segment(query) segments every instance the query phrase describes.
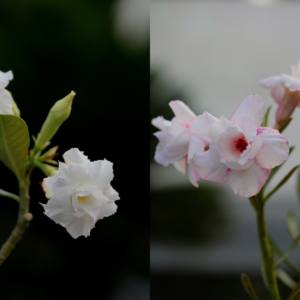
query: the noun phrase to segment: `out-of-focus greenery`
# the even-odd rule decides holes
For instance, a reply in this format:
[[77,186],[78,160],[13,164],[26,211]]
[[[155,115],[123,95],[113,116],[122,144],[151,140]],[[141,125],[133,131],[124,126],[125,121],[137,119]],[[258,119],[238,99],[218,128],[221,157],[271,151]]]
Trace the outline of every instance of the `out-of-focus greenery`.
[[[12,70],[15,78],[7,88],[11,92],[21,111],[21,116],[28,124],[30,135],[37,135],[50,109],[56,101],[64,97],[73,89],[76,93],[70,117],[62,126],[52,140],[51,146],[59,145],[58,161],[63,161],[61,154],[73,147],[78,147],[92,160],[107,159],[113,162],[115,176],[111,185],[119,192],[121,200],[117,201],[118,211],[114,216],[98,221],[89,238],[81,237],[77,240],[72,239],[63,227],[57,225],[43,214],[43,209],[39,202],[46,203],[47,199],[39,185],[44,176],[39,170],[34,170],[32,177],[30,210],[35,217],[20,243],[0,269],[0,299],[76,299],[80,296],[110,299],[124,279],[130,276],[147,279],[149,272],[149,204],[147,199],[148,181],[148,158],[143,154],[147,152],[147,143],[141,140],[148,125],[149,71],[149,47],[143,51],[131,53],[122,46],[113,35],[114,1],[75,0],[24,0],[2,0],[0,4],[0,70],[5,71]],[[4,242],[15,225],[17,209],[17,204],[11,199],[0,198],[0,245]],[[0,167],[1,177],[0,187],[14,193],[18,193],[17,182],[12,173],[1,163]]]

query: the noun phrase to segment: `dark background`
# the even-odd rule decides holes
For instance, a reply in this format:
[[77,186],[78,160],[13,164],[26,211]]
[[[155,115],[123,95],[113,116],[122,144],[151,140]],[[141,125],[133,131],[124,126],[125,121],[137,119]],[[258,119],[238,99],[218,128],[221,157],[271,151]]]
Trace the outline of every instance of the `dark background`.
[[[61,127],[53,139],[51,146],[59,145],[58,161],[63,161],[61,154],[73,147],[77,147],[92,160],[105,159],[113,161],[115,177],[111,184],[120,196],[117,214],[98,222],[88,238],[81,237],[75,240],[61,227],[44,215],[41,204],[47,201],[38,183],[45,177],[38,169],[32,173],[30,194],[31,198],[30,211],[34,217],[28,230],[21,241],[0,269],[0,299],[76,299],[82,296],[100,299],[127,299],[126,296],[117,298],[128,282],[134,288],[147,287],[149,274],[149,222],[148,185],[149,179],[148,138],[146,134],[148,126],[149,72],[149,44],[137,51],[131,51],[118,41],[113,30],[114,15],[113,10],[114,1],[70,0],[25,1],[5,0],[0,2],[0,71],[12,70],[15,78],[7,88],[12,94],[29,129],[30,136],[37,135],[52,105],[72,90],[76,92],[70,117]],[[12,199],[0,198],[0,245],[6,240],[15,225],[18,206]],[[1,188],[18,194],[17,182],[13,174],[1,164]]]

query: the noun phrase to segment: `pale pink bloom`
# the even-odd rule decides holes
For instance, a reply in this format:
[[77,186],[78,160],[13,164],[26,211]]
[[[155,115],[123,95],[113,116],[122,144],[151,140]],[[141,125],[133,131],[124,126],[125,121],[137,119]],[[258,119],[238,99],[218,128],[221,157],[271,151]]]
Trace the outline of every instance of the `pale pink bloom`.
[[175,115],[172,121],[165,120],[163,117],[157,117],[152,120],[152,125],[161,130],[153,134],[158,138],[159,142],[156,148],[155,157],[154,156],[155,161],[165,166],[173,164],[177,170],[187,175],[193,185],[198,186],[199,175],[198,174],[198,168],[193,161],[193,155],[197,152],[203,152],[206,144],[203,140],[197,137],[192,137],[191,128],[197,116],[191,111],[189,107],[179,100],[175,101],[171,101],[169,104]]
[[272,168],[281,164],[287,159],[289,151],[289,144],[286,138],[275,129],[264,127],[260,127],[265,113],[265,104],[259,95],[251,95],[242,101],[229,120],[226,119],[222,116],[219,120],[206,113],[198,116],[192,127],[192,133],[199,138],[206,141],[208,150],[202,153],[196,153],[193,157],[195,164],[199,166],[198,172],[201,179],[219,183],[228,182],[234,193],[244,197],[249,197],[258,194],[268,177]]
[[297,65],[291,66],[292,71],[292,75],[282,74],[278,76],[274,76],[258,81],[264,87],[271,88],[271,94],[275,101],[279,104],[278,108],[276,112],[276,123],[274,128],[278,129],[280,125],[288,121],[294,110],[296,106],[300,106],[300,60]]

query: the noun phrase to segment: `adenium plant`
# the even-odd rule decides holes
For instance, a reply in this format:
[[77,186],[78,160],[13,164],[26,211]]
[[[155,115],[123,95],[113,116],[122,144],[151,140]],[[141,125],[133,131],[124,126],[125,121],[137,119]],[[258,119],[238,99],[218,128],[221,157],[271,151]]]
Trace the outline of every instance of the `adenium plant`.
[[[164,166],[173,164],[177,170],[187,175],[188,179],[196,188],[202,180],[218,183],[223,183],[227,182],[234,193],[249,200],[257,215],[258,236],[261,249],[261,269],[263,280],[270,294],[272,300],[281,300],[277,279],[279,278],[292,289],[289,300],[300,299],[300,283],[296,283],[280,266],[283,262],[300,276],[300,269],[287,258],[300,240],[294,213],[288,213],[288,227],[293,238],[293,242],[286,252],[281,251],[273,239],[268,236],[265,214],[265,205],[268,199],[284,184],[299,167],[299,165],[295,166],[279,183],[275,188],[265,195],[265,188],[283,163],[287,160],[289,154],[293,149],[286,138],[281,132],[286,128],[290,121],[290,117],[295,107],[299,105],[300,95],[300,63],[296,66],[292,67],[292,77],[285,74],[268,78],[259,83],[266,87],[270,87],[272,96],[279,105],[276,114],[276,123],[273,128],[267,127],[270,106],[266,111],[264,100],[256,94],[246,97],[238,106],[228,120],[223,116],[217,118],[207,112],[197,115],[191,111],[189,107],[179,100],[173,101],[169,104],[175,115],[171,121],[166,120],[161,116],[153,119],[152,124],[160,130],[153,134],[159,139],[154,158],[156,162]],[[242,274],[241,279],[246,291],[253,300],[259,299],[255,292],[247,275]],[[278,255],[278,260],[273,259]]]
[[0,159],[17,177],[19,184],[19,196],[0,188],[0,196],[13,199],[19,203],[18,219],[17,223],[11,234],[0,250],[0,266],[5,261],[19,241],[33,217],[29,210],[29,198],[30,175],[35,168],[39,169],[48,177],[43,179],[41,184],[46,196],[49,200],[47,204],[43,204],[45,215],[57,223],[66,228],[67,232],[74,238],[81,236],[89,236],[91,230],[99,219],[110,216],[116,212],[117,208],[115,201],[119,199],[118,193],[113,189],[110,183],[113,178],[113,164],[106,160],[90,161],[78,148],[72,148],[64,153],[63,157],[66,163],[53,161],[59,146],[46,150],[52,138],[62,124],[70,115],[73,99],[75,95],[73,91],[61,100],[57,101],[51,109],[40,131],[34,141],[33,149],[29,149],[30,141],[28,129],[25,122],[20,116],[20,112],[10,92],[5,89],[13,77],[13,73],[9,71],[5,73],[0,71]]

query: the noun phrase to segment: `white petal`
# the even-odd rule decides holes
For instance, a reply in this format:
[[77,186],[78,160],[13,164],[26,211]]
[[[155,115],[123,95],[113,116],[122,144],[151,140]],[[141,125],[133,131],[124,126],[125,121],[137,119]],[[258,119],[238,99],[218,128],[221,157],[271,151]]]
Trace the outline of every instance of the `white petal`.
[[284,85],[289,88],[290,91],[295,91],[300,90],[300,79],[285,74],[281,74],[281,78]]
[[54,175],[56,176],[49,177],[44,179],[41,183],[41,185],[46,197],[49,199],[54,196],[53,186],[55,181],[57,180],[58,176],[59,175]]
[[167,166],[172,163],[173,163],[178,160],[184,156],[188,153],[189,142],[191,134],[189,129],[185,129],[175,138],[164,147],[162,149],[157,146],[155,156],[155,160],[159,163],[165,166]]
[[202,113],[204,114],[198,116],[193,124],[192,129],[192,133],[199,137],[200,138],[210,143],[211,139],[209,136],[209,131],[212,125],[219,120],[210,114],[206,112]]
[[300,79],[300,61],[298,61],[296,65],[292,65],[291,68],[292,72],[292,76],[296,77],[296,78]]
[[11,94],[5,89],[0,89],[0,114],[8,114],[13,115],[12,107],[13,105],[13,100]]
[[93,219],[93,218],[88,215],[87,215],[80,218],[76,217],[69,218],[65,223],[64,221],[64,226],[71,236],[75,239],[82,235],[86,237],[89,236],[90,232],[91,229],[94,228],[95,223]]
[[152,119],[151,123],[156,127],[161,130],[165,130],[167,128],[171,126],[171,122],[167,120],[166,121],[163,117],[159,116],[159,117]]
[[219,162],[216,164],[211,161],[209,152],[211,151],[211,147],[210,150],[200,154],[195,154],[193,161],[194,161],[197,166],[199,166],[199,170],[198,170],[200,178],[205,180],[214,182],[219,183],[223,183],[227,181],[229,171],[228,167],[224,164]]
[[265,183],[270,173],[271,169],[264,169],[260,167],[254,163],[251,167],[245,170],[231,170],[229,174],[228,181],[229,186],[233,189],[234,193],[242,197],[246,197],[248,198],[259,193],[262,187]]
[[206,142],[199,138],[193,135],[192,134],[190,141],[188,151],[188,162],[190,162],[194,155],[194,154],[199,153],[205,152],[204,151],[206,144]]
[[171,101],[169,104],[175,115],[179,120],[182,125],[186,128],[190,127],[195,120],[196,119],[196,115],[192,112],[188,106],[181,101],[177,100],[175,101]]
[[71,148],[71,149],[67,151],[63,154],[63,158],[64,158],[66,164],[68,165],[73,163],[84,164],[90,161],[89,160],[83,153],[83,151],[79,151],[79,149],[77,148]]
[[236,121],[236,123],[242,130],[245,135],[246,140],[248,143],[252,141],[255,137],[257,135],[256,130],[256,126],[252,118],[248,116],[243,116]]
[[118,192],[116,191],[109,185],[109,187],[105,188],[106,192],[104,193],[107,198],[112,201],[119,200],[120,198]]
[[265,79],[259,81],[259,83],[261,86],[270,88],[277,87],[281,86],[283,83],[281,77],[282,76],[271,76],[273,77],[269,77]]
[[97,220],[102,219],[105,217],[107,217],[113,214],[117,211],[117,205],[112,201],[102,204],[99,208],[99,214]]
[[214,123],[209,129],[209,133],[208,134],[211,141],[221,134],[225,132],[229,126],[234,126],[236,125],[232,122],[223,117],[222,115],[219,120],[215,122]]
[[187,156],[185,156],[183,157],[177,161],[173,163],[174,167],[180,172],[184,174],[186,174],[187,162]]
[[288,158],[289,148],[289,144],[286,138],[278,132],[278,130],[266,127],[262,127],[257,130],[258,135],[262,142],[262,145],[259,151],[255,157],[256,163],[263,168],[270,169],[281,164]]
[[284,86],[279,86],[281,87],[275,87],[271,89],[271,95],[276,102],[276,103],[281,104],[284,98],[285,93],[285,89]]
[[249,168],[254,163],[254,159],[247,159],[247,161],[243,164],[241,164],[237,162],[232,162],[226,161],[225,163],[228,168],[235,170],[244,170]]
[[200,178],[199,172],[200,168],[195,164],[193,160],[187,165],[187,175],[190,182],[196,187],[198,187],[198,182]]
[[238,163],[243,164],[249,159],[250,159],[254,158],[260,149],[262,145],[262,141],[261,140],[257,135],[253,140],[247,147],[248,148],[249,146],[249,150],[247,149],[248,151],[245,150],[241,155],[241,157],[238,162]]
[[13,75],[12,71],[4,72],[0,71],[0,89],[3,89],[8,85],[9,81],[13,79]]
[[231,121],[235,122],[240,118],[244,116],[248,116],[252,118],[257,128],[258,127],[260,126],[263,120],[265,112],[265,104],[262,98],[258,95],[254,94],[244,99],[234,112],[230,119]]

